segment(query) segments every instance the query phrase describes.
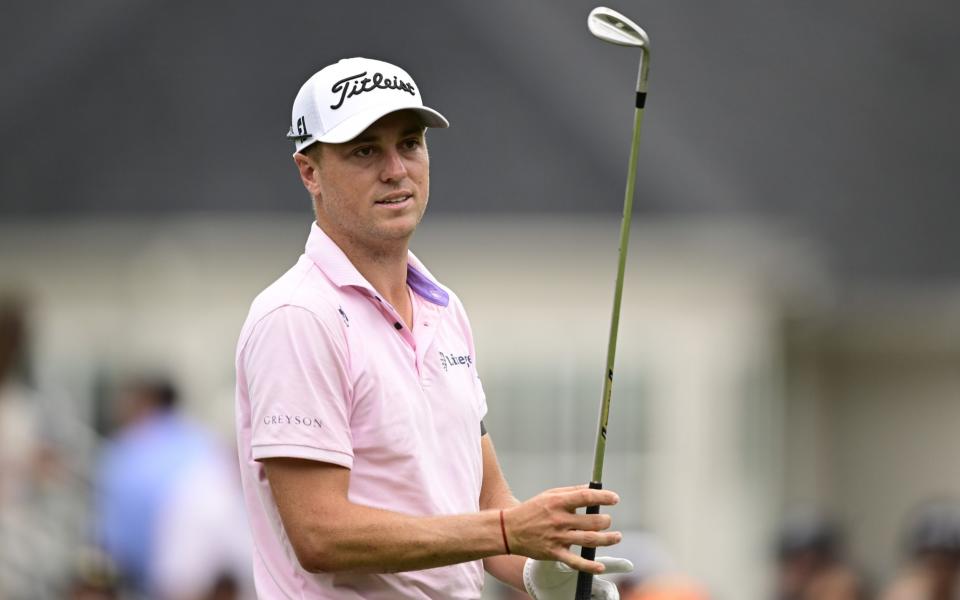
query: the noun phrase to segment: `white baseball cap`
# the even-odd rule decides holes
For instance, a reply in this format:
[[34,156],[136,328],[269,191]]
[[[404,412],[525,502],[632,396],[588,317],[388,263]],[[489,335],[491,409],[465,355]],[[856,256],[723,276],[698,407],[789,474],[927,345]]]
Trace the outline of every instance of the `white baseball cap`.
[[294,100],[290,129],[286,137],[295,142],[297,153],[316,142],[341,143],[353,139],[380,118],[389,113],[401,110],[414,110],[421,118],[425,126],[447,128],[450,122],[438,112],[423,105],[419,90],[408,73],[399,67],[383,61],[357,57],[341,60],[320,70],[304,83]]

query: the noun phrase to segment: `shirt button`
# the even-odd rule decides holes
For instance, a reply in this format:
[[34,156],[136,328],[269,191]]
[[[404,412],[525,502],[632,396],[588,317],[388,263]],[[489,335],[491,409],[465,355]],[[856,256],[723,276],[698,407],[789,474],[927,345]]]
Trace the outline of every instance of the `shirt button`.
[[399,322],[395,322],[394,325],[395,329],[399,330],[402,329],[402,324]]

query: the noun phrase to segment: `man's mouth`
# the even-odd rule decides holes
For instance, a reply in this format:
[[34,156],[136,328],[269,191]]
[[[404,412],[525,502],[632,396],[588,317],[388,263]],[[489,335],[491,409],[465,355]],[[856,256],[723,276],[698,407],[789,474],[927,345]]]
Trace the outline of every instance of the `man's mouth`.
[[403,193],[405,194],[393,195],[389,196],[380,200],[375,201],[375,204],[386,205],[400,204],[412,198],[412,194]]

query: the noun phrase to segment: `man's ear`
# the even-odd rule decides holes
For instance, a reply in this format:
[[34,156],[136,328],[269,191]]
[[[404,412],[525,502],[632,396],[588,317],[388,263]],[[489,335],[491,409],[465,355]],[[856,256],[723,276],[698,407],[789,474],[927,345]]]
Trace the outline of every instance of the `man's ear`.
[[320,196],[321,192],[319,177],[319,166],[313,158],[301,152],[298,152],[293,155],[293,159],[296,165],[301,178],[302,183],[308,192],[312,197],[316,197]]

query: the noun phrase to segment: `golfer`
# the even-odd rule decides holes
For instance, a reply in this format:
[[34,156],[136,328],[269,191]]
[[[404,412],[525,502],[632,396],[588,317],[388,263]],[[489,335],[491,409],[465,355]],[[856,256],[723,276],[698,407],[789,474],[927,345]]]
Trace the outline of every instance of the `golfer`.
[[[599,574],[629,571],[629,560],[607,558],[589,561],[570,551],[570,545],[608,546],[621,541],[607,515],[575,514],[577,507],[617,504],[615,492],[575,487],[551,489],[521,504],[511,493],[482,420],[487,410],[470,326],[459,298],[437,281],[407,246],[428,204],[429,164],[425,128],[449,126],[442,114],[423,105],[419,88],[407,72],[387,62],[352,57],[322,69],[303,84],[294,102],[289,136],[295,143],[294,162],[316,212],[304,253],[294,266],[255,298],[238,342],[236,414],[242,481],[255,545],[254,576],[261,599],[423,599],[480,598],[485,571],[538,599],[573,599],[577,569]],[[612,583],[594,578],[594,598],[618,598]]]

